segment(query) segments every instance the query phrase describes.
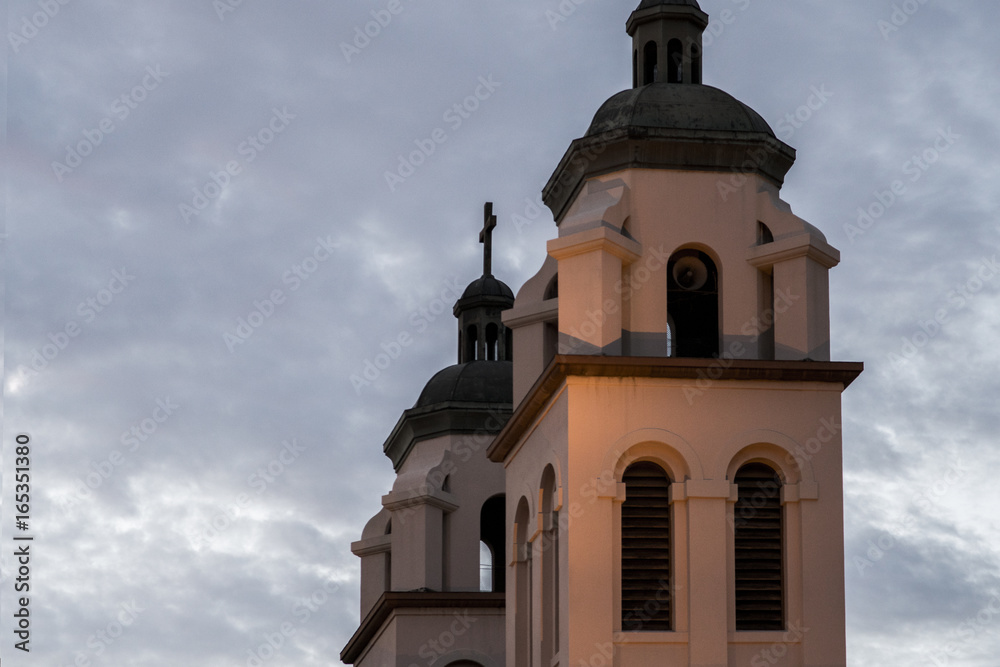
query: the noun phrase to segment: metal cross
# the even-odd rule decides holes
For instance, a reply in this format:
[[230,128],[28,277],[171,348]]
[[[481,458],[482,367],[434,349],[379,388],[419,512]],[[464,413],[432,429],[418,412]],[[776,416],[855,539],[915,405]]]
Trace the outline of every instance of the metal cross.
[[492,231],[497,225],[497,218],[493,213],[493,202],[486,202],[484,209],[484,227],[480,234],[479,241],[484,244],[484,276],[492,276],[491,269],[492,241]]

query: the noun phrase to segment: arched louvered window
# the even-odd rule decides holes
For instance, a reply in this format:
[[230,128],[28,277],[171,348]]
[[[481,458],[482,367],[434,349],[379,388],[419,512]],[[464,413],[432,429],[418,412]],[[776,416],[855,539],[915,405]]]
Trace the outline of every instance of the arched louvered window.
[[626,499],[621,508],[621,593],[622,631],[671,631],[671,560],[669,478],[662,468],[652,462],[639,462],[630,466],[623,475],[623,481],[626,486]]
[[782,507],[780,498],[781,479],[772,468],[762,463],[751,463],[743,466],[737,473],[735,480],[739,490],[738,500],[734,509],[735,545],[735,587],[736,631],[784,630],[784,616],[783,557],[782,547],[783,535]]

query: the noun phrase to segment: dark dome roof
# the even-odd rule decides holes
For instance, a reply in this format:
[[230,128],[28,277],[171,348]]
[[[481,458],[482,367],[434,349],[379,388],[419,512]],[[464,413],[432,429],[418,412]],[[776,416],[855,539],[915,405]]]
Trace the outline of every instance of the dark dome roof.
[[508,361],[491,361],[479,360],[451,366],[440,371],[431,378],[426,385],[414,407],[418,408],[448,402],[467,402],[501,404],[513,404],[513,363]]
[[484,276],[469,284],[462,296],[462,299],[481,296],[499,296],[514,300],[514,295],[512,291],[506,284],[492,276]]
[[701,8],[696,0],[642,0],[636,10],[637,11],[663,5],[679,5],[692,6],[700,10]]
[[[691,84],[655,83],[617,93],[605,102],[597,112],[586,136],[593,136],[607,131],[632,128],[698,131],[720,131],[746,133],[764,133],[772,137],[776,136],[765,120],[752,109],[724,91],[710,86]],[[644,5],[647,1],[654,5],[654,0],[644,0]],[[692,3],[668,3],[673,4],[696,4]]]

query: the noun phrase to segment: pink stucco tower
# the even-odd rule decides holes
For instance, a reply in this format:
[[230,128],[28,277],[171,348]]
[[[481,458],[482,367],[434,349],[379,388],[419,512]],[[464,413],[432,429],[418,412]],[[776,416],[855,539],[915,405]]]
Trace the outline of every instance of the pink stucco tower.
[[841,394],[862,370],[861,364],[830,361],[829,273],[840,257],[818,229],[794,215],[779,193],[795,155],[756,112],[721,90],[703,85],[701,37],[709,19],[695,0],[643,0],[625,24],[632,39],[633,88],[612,96],[597,112],[587,134],[572,143],[542,193],[559,229],[540,272],[525,284],[503,319],[514,335],[514,414],[487,453],[505,468],[508,539],[506,666],[590,665],[724,667],[842,667],[846,664],[841,419]]
[[817,228],[793,214],[779,192],[796,155],[757,113],[725,92],[702,84],[702,35],[709,21],[696,0],[643,0],[625,23],[632,48],[633,87],[606,100],[583,137],[572,142],[542,193],[558,228],[541,269],[515,295],[490,272],[492,208],[486,210],[484,271],[454,307],[459,323],[459,362],[434,376],[383,445],[398,477],[352,551],[362,560],[361,625],[340,657],[363,667],[845,667],[845,622],[841,394],[863,370],[863,364],[831,361],[828,272],[839,263],[839,253]]

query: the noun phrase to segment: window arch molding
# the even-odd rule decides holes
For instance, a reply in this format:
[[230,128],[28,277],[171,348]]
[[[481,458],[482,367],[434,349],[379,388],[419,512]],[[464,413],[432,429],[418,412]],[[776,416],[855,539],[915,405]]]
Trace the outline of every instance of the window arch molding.
[[[556,489],[561,491],[562,487],[561,480],[562,476],[559,462],[554,455],[542,465],[542,472],[539,476],[536,488],[541,490],[545,484],[549,483],[547,470],[551,469],[552,483]],[[554,501],[554,509],[559,510],[559,502],[557,497]],[[540,503],[538,512],[544,511]]]
[[775,469],[786,485],[801,484],[813,484],[815,480],[812,464],[808,456],[800,456],[806,449],[789,436],[779,432],[767,430],[758,430],[741,434],[728,442],[721,448],[719,456],[712,467],[713,477],[718,478],[734,479],[736,472],[744,465],[751,462],[766,463]]
[[720,295],[721,293],[723,272],[725,268],[721,257],[712,247],[702,243],[694,242],[689,242],[678,245],[668,255],[673,256],[679,252],[687,250],[695,250],[705,253],[712,260],[715,265],[719,275],[720,289]]
[[610,447],[603,461],[601,470],[610,472],[616,481],[620,481],[626,468],[634,462],[642,459],[657,463],[666,471],[674,483],[682,483],[687,479],[704,479],[703,465],[697,452],[684,438],[672,432],[662,429],[640,429],[623,436]]

